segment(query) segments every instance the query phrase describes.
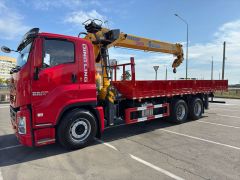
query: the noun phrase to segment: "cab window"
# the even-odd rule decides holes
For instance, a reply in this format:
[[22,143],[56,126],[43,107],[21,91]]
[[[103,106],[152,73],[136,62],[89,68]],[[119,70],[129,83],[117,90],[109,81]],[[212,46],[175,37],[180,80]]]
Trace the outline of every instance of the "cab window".
[[44,40],[43,53],[43,68],[46,68],[56,66],[60,64],[71,63],[75,62],[74,61],[74,45],[72,42],[64,40],[54,39],[46,39]]

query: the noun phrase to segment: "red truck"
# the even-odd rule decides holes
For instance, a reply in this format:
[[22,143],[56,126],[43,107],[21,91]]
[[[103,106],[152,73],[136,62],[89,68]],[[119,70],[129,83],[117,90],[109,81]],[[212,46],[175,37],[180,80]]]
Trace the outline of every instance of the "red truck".
[[[227,80],[166,80],[144,81],[135,80],[135,63],[133,57],[128,64],[116,64],[110,65],[107,49],[113,46],[118,46],[173,54],[178,57],[173,63],[174,70],[182,62],[183,56],[182,49],[179,44],[171,44],[139,37],[122,33],[118,30],[110,30],[103,28],[94,21],[84,25],[88,33],[82,33],[77,37],[48,33],[39,32],[39,28],[35,28],[27,32],[16,51],[20,53],[17,62],[17,66],[11,70],[10,95],[10,113],[12,126],[20,143],[27,146],[40,146],[53,143],[57,141],[66,148],[71,149],[81,148],[87,145],[96,137],[100,138],[105,128],[121,124],[128,124],[162,118],[166,118],[173,122],[181,123],[189,119],[195,120],[200,118],[208,106],[208,98],[217,90],[223,91],[227,90],[228,84]],[[122,67],[122,80],[117,80],[118,67]],[[126,69],[130,65],[131,73],[131,78],[126,78]],[[6,47],[1,47],[4,52],[14,51]],[[84,38],[79,37],[83,34],[85,34]]]

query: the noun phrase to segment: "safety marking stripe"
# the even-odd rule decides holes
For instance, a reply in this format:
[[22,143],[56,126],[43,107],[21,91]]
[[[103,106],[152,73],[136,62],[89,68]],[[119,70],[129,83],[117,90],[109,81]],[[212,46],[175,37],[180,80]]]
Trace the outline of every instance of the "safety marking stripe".
[[146,107],[140,107],[136,108],[137,111],[146,110],[148,108]]
[[163,104],[155,104],[157,105],[153,105],[141,107],[136,108],[135,110],[140,111],[148,109],[158,108],[163,107]]
[[[162,114],[158,114],[156,115],[152,115],[145,117],[135,119],[137,120],[137,122],[140,122],[154,119],[165,117],[167,115]],[[132,120],[130,121],[134,121],[134,119]]]
[[138,118],[137,121],[140,122],[148,120],[147,117],[141,117],[143,118]]
[[154,105],[154,109],[155,108],[163,107],[163,104],[156,104],[158,105]]
[[159,114],[154,116],[156,117],[154,118],[160,118],[165,116],[163,114]]

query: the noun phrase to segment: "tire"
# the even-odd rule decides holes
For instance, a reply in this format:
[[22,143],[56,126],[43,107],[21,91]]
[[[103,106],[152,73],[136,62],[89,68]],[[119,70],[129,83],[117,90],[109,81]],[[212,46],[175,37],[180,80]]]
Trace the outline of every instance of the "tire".
[[199,98],[194,98],[190,101],[189,106],[189,118],[192,120],[197,120],[202,117],[203,111],[203,101]]
[[188,109],[187,105],[185,101],[181,99],[176,99],[178,100],[174,100],[171,105],[170,118],[170,122],[179,123],[177,124],[181,123],[186,122],[188,114]]
[[76,149],[82,148],[88,145],[93,140],[96,135],[97,129],[97,125],[96,120],[93,114],[87,110],[83,109],[74,109],[65,115],[62,120],[58,128],[57,129],[57,137],[60,144],[64,147],[71,150]]

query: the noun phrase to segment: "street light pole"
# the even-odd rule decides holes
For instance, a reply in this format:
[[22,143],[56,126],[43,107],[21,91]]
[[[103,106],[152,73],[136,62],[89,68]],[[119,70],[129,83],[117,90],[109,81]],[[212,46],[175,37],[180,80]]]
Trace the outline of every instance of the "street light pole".
[[159,66],[153,66],[153,67],[155,71],[155,80],[157,80],[157,73]]
[[182,17],[177,14],[174,14],[174,15],[184,22],[186,24],[187,28],[187,40],[186,44],[187,42],[186,49],[186,79],[188,79],[188,51],[189,42],[188,38],[189,40],[188,36],[189,32],[188,34],[188,25],[187,21],[182,18]]
[[211,80],[213,80],[213,55],[212,57],[211,70]]

